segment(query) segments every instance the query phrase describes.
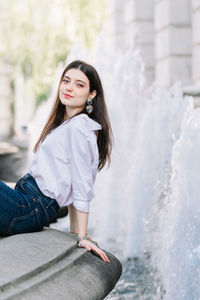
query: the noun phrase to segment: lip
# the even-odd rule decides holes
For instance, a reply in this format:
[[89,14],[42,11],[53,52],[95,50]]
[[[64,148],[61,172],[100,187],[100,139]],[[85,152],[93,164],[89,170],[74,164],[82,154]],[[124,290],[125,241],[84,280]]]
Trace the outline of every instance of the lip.
[[64,97],[67,98],[72,98],[74,97],[68,94],[64,94]]

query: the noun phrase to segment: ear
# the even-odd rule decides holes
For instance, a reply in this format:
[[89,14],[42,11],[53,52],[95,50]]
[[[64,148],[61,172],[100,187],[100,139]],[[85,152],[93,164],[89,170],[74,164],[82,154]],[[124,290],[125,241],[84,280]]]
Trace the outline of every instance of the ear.
[[89,98],[92,98],[93,99],[96,95],[97,94],[96,90],[94,90],[89,94]]

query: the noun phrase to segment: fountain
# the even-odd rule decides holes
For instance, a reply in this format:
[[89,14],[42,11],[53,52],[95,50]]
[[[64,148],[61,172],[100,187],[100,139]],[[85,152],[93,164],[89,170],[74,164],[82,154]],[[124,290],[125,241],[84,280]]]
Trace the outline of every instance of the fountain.
[[[156,299],[172,300],[200,299],[200,293],[198,285],[200,260],[200,241],[199,237],[200,227],[200,208],[198,196],[200,192],[200,186],[198,180],[198,172],[200,168],[200,111],[193,108],[193,98],[183,96],[181,83],[177,83],[170,89],[161,88],[155,84],[149,88],[145,87],[145,80],[143,76],[143,63],[139,52],[131,50],[125,53],[108,49],[103,42],[100,34],[93,57],[93,64],[98,71],[102,79],[114,134],[115,146],[113,150],[111,168],[102,170],[97,176],[95,187],[96,198],[91,202],[91,213],[89,223],[89,230],[99,242],[102,247],[116,254],[124,263],[124,273],[116,288],[106,299]],[[83,51],[78,51],[76,45],[67,60],[80,59],[88,60],[87,53]],[[68,230],[68,220],[64,218],[52,227]],[[52,101],[49,100],[40,111],[44,111]]]
[[[200,144],[199,134],[200,130],[200,111],[193,108],[193,98],[183,96],[181,84],[177,82],[171,89],[165,89],[155,85],[148,90],[144,88],[141,82],[142,74],[142,66],[139,54],[129,51],[129,53],[113,55],[112,68],[113,79],[110,85],[111,92],[108,98],[110,114],[115,138],[115,148],[113,153],[111,169],[105,170],[98,176],[95,189],[96,197],[92,204],[93,212],[90,219],[93,230],[105,247],[114,245],[125,262],[131,257],[144,259],[143,269],[150,262],[150,275],[154,274],[154,280],[157,280],[157,287],[152,287],[152,293],[148,299],[200,299],[199,283],[200,254],[200,241],[199,237],[200,225],[200,208],[198,197],[200,190],[198,179]],[[128,299],[129,292],[121,299]],[[133,299],[146,299],[145,294],[139,298]],[[102,69],[106,69],[101,59]],[[137,295],[132,293],[131,299]],[[108,299],[112,299],[111,294]],[[104,78],[103,71],[101,75]],[[148,261],[145,257],[149,257]]]

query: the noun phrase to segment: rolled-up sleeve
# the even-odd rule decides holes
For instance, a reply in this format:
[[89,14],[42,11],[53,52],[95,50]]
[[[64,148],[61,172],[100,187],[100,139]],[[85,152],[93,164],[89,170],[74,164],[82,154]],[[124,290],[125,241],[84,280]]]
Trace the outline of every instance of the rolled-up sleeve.
[[70,163],[71,175],[73,198],[73,204],[75,208],[81,211],[85,212],[89,212],[90,206],[90,202],[94,197],[93,188],[94,180],[92,167],[93,155],[93,147],[92,142],[89,135],[95,132],[90,132],[80,128],[76,126],[70,128]]

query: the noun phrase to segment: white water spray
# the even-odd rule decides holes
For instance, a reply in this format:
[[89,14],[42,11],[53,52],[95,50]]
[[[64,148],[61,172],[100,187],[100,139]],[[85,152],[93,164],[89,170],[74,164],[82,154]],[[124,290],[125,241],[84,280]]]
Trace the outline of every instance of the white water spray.
[[[94,236],[105,249],[112,246],[117,247],[120,253],[125,257],[142,257],[145,251],[150,253],[153,264],[159,272],[166,292],[164,299],[170,300],[199,299],[200,295],[198,284],[199,280],[200,252],[200,203],[198,198],[200,194],[199,174],[200,166],[200,113],[198,109],[194,109],[192,99],[183,97],[181,87],[179,83],[169,90],[154,86],[149,92],[144,90],[142,73],[143,67],[139,53],[130,51],[126,54],[110,52],[104,48],[100,42],[94,56],[94,65],[100,74],[105,88],[105,92],[115,139],[115,146],[113,150],[111,167],[100,172],[97,176],[95,187],[96,196],[91,205],[89,228]],[[71,59],[86,59],[87,56],[77,57],[77,46],[75,54],[71,53]],[[67,225],[64,220],[61,227],[65,229]],[[45,103],[42,110],[45,111]]]

